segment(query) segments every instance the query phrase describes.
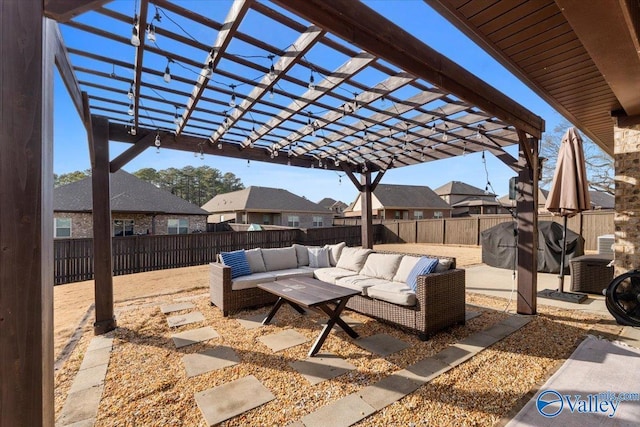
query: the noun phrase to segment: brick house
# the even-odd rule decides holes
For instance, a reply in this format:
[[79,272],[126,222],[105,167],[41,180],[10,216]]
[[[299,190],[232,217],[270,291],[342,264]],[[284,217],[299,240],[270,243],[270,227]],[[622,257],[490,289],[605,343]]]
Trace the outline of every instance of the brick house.
[[[383,184],[378,184],[375,190],[372,194],[372,208],[373,218],[380,219],[402,219],[406,220],[421,219],[443,218],[451,216],[451,207],[445,202],[432,190],[426,186]],[[354,202],[344,212],[344,217],[361,217],[361,206],[360,195],[358,195]]]
[[334,217],[342,217],[344,210],[349,207],[347,204],[341,201],[337,201],[331,198],[326,197],[318,202],[319,205],[330,210],[334,213]]
[[486,214],[495,214],[504,212],[501,203],[496,199],[496,195],[487,191],[459,181],[451,181],[434,190],[444,201],[450,205],[453,210],[452,217],[461,217]]
[[[195,232],[206,231],[207,212],[187,201],[134,176],[121,170],[111,175],[110,186],[112,213],[112,236],[123,236],[141,234],[183,234]],[[54,189],[54,238],[82,238],[93,237],[92,222],[92,195],[91,178],[89,177]]]
[[306,228],[332,226],[333,212],[305,198],[296,195],[283,189],[255,186],[251,186],[242,190],[217,195],[201,207],[209,213],[208,223],[232,222],[239,224],[259,224]]

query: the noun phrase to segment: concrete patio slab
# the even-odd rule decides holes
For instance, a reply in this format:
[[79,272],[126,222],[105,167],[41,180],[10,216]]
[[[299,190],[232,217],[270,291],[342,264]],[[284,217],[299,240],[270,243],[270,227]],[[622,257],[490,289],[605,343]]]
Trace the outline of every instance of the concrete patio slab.
[[98,411],[98,407],[103,393],[103,386],[97,386],[77,392],[69,394],[61,412],[61,414],[56,423],[56,426],[68,426],[74,423],[86,421],[91,419],[95,419]]
[[106,375],[108,364],[103,364],[82,370],[79,370],[69,391],[70,394],[78,392],[102,385]]
[[250,330],[259,328],[263,326],[262,322],[268,314],[262,313],[254,315],[236,319],[244,329]]
[[107,347],[111,349],[113,345],[113,337],[102,335],[93,337],[87,348],[87,352],[95,350],[102,348],[107,348]]
[[636,348],[640,348],[640,328],[637,327],[625,326],[619,336],[618,340],[628,345]]
[[354,340],[354,343],[366,350],[384,357],[410,347],[410,344],[386,334],[379,334]]
[[179,303],[174,303],[163,305],[159,308],[163,314],[165,314],[178,311],[186,310],[195,308],[195,304],[188,302],[177,302]]
[[170,327],[176,327],[204,321],[205,319],[201,312],[191,312],[186,314],[169,317],[167,317],[167,322]]
[[182,361],[186,371],[187,377],[191,377],[215,370],[221,369],[226,367],[235,365],[239,363],[240,359],[236,352],[232,348],[225,346],[220,346],[198,353],[183,355]]
[[357,393],[364,401],[376,410],[380,410],[411,393],[420,387],[421,383],[403,375],[393,374],[386,377],[372,385],[364,388]]
[[79,370],[84,370],[90,368],[101,365],[107,365],[109,362],[111,350],[111,347],[105,347],[86,352]]
[[351,394],[332,403],[322,407],[316,411],[302,418],[303,424],[307,427],[346,427],[350,426],[372,414],[377,411],[372,406],[368,404],[356,394]]
[[301,361],[295,361],[288,364],[299,373],[312,385],[314,385],[326,380],[339,376],[351,370],[357,369],[356,367],[333,353],[319,353],[314,356]]
[[219,334],[211,327],[209,326],[200,328],[186,331],[171,335],[176,348],[179,348],[201,342],[211,339],[219,337]]
[[250,410],[260,406],[276,398],[267,388],[263,386],[255,376],[248,376],[195,394],[195,400],[205,419],[207,425],[212,426]]
[[268,347],[274,352],[276,352],[305,343],[309,341],[304,335],[292,329],[288,329],[274,334],[259,337],[258,340]]
[[92,418],[88,419],[72,423],[65,426],[66,427],[94,427],[96,419],[95,418]]

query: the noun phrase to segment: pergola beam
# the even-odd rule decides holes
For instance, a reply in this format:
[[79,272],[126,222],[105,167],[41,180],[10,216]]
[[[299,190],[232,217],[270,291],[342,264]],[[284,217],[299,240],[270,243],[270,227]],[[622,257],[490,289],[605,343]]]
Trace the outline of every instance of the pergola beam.
[[55,63],[73,104],[81,118],[85,120],[83,105],[81,90],[72,67],[68,53],[65,45],[57,22],[47,19],[45,25],[50,28],[49,32],[53,38],[51,42],[54,52]]
[[[146,22],[148,10],[148,0],[142,0],[140,4],[140,14],[138,18],[137,28],[138,36],[140,43],[136,48],[134,64],[134,77],[133,81],[134,87],[133,109],[134,113],[133,118],[133,128],[137,128],[139,123],[140,92],[143,60],[145,43],[146,43],[146,39],[144,35],[144,29],[146,26]],[[143,29],[141,37],[141,29]]]
[[109,169],[110,173],[114,173],[121,169],[121,168],[140,154],[147,148],[150,147],[155,138],[153,133],[149,133],[141,138],[132,146],[122,153],[117,157],[111,161],[110,160]]
[[111,1],[112,0],[44,0],[44,15],[59,22],[66,22],[76,16],[88,11],[93,10]]
[[[523,130],[539,139],[544,128],[543,120],[460,66],[437,52],[400,27],[371,9],[363,3],[346,0],[307,0],[303,2],[295,0],[273,0],[290,11],[315,23],[330,32],[365,50],[390,62],[404,70],[433,83],[444,90]],[[402,46],[398,44],[398,40],[403,40]]]

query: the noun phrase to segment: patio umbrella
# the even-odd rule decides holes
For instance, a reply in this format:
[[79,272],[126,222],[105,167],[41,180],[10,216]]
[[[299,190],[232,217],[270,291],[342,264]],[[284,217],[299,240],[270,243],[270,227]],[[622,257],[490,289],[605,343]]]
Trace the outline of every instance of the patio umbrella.
[[583,149],[582,140],[577,130],[573,127],[568,129],[562,139],[557,159],[552,185],[545,204],[546,209],[554,215],[563,216],[563,242],[558,291],[562,293],[563,289],[566,249],[566,241],[567,219],[583,211],[590,209],[590,201]]

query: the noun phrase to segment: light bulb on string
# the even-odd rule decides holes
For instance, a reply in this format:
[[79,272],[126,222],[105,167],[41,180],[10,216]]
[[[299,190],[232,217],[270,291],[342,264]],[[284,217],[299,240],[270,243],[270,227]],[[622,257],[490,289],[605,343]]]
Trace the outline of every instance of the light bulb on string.
[[232,90],[231,99],[230,97],[229,105],[232,109],[233,108],[236,106],[236,98],[235,89],[236,85],[235,84],[231,84],[230,87]]
[[161,145],[161,139],[158,131],[155,137],[154,144],[156,147],[160,147]]
[[463,144],[463,151],[462,153],[463,157],[466,156],[467,152],[466,151],[466,141],[464,141]]
[[147,39],[152,42],[155,42],[156,40],[156,36],[155,27],[153,23],[149,23],[147,27]]
[[127,94],[128,99],[132,100],[134,97],[134,84],[135,83],[131,82],[129,90]]
[[323,163],[321,159],[319,159],[318,163],[318,167],[322,168],[323,167]]
[[421,153],[420,160],[423,161],[424,161],[425,157],[424,156],[424,146],[421,151]]
[[291,160],[288,159],[287,162],[287,166],[291,166]]
[[128,112],[127,110],[128,115],[133,116],[134,114],[134,105],[132,101],[129,105]]
[[476,130],[476,134],[475,136],[477,140],[481,140],[482,138],[481,128],[482,129],[484,129],[483,125],[479,124],[481,125],[478,125]]
[[272,81],[274,80],[276,76],[274,62],[273,64],[273,60],[275,56],[271,54],[272,55],[268,55],[268,60],[269,58],[271,62],[270,69],[268,75],[269,79]]
[[210,78],[214,75],[213,74],[214,64],[212,60],[210,60],[207,65],[207,77]]
[[176,125],[179,125],[181,121],[181,119],[178,113],[178,109],[179,109],[178,105],[175,105],[175,109],[174,122]]
[[311,70],[309,81],[308,88],[310,91],[314,91],[315,89],[315,83],[314,79],[313,70]]
[[137,132],[133,119],[131,119],[130,123],[129,134],[133,135],[135,136]]
[[250,159],[248,159],[247,162],[247,167],[250,167]]
[[448,140],[447,129],[448,131],[448,126],[445,122],[444,127],[444,128],[442,136],[442,141],[446,142]]
[[167,63],[163,77],[163,79],[167,84],[171,82],[171,76],[170,67],[170,63],[174,61],[173,60],[169,58],[167,58]]
[[200,154],[200,159],[202,160],[206,159],[205,158],[203,151],[201,151]]
[[132,33],[131,37],[130,42],[133,46],[138,47],[140,44],[140,40],[139,36],[138,25],[139,23],[137,14],[134,15],[133,22]]
[[272,100],[274,99],[274,91],[273,87],[270,87],[269,90],[269,99]]
[[364,141],[368,141],[369,139],[368,132],[367,134],[367,129],[365,126],[363,133],[363,139]]
[[223,146],[221,142],[219,142],[217,146],[219,150],[222,150]]

